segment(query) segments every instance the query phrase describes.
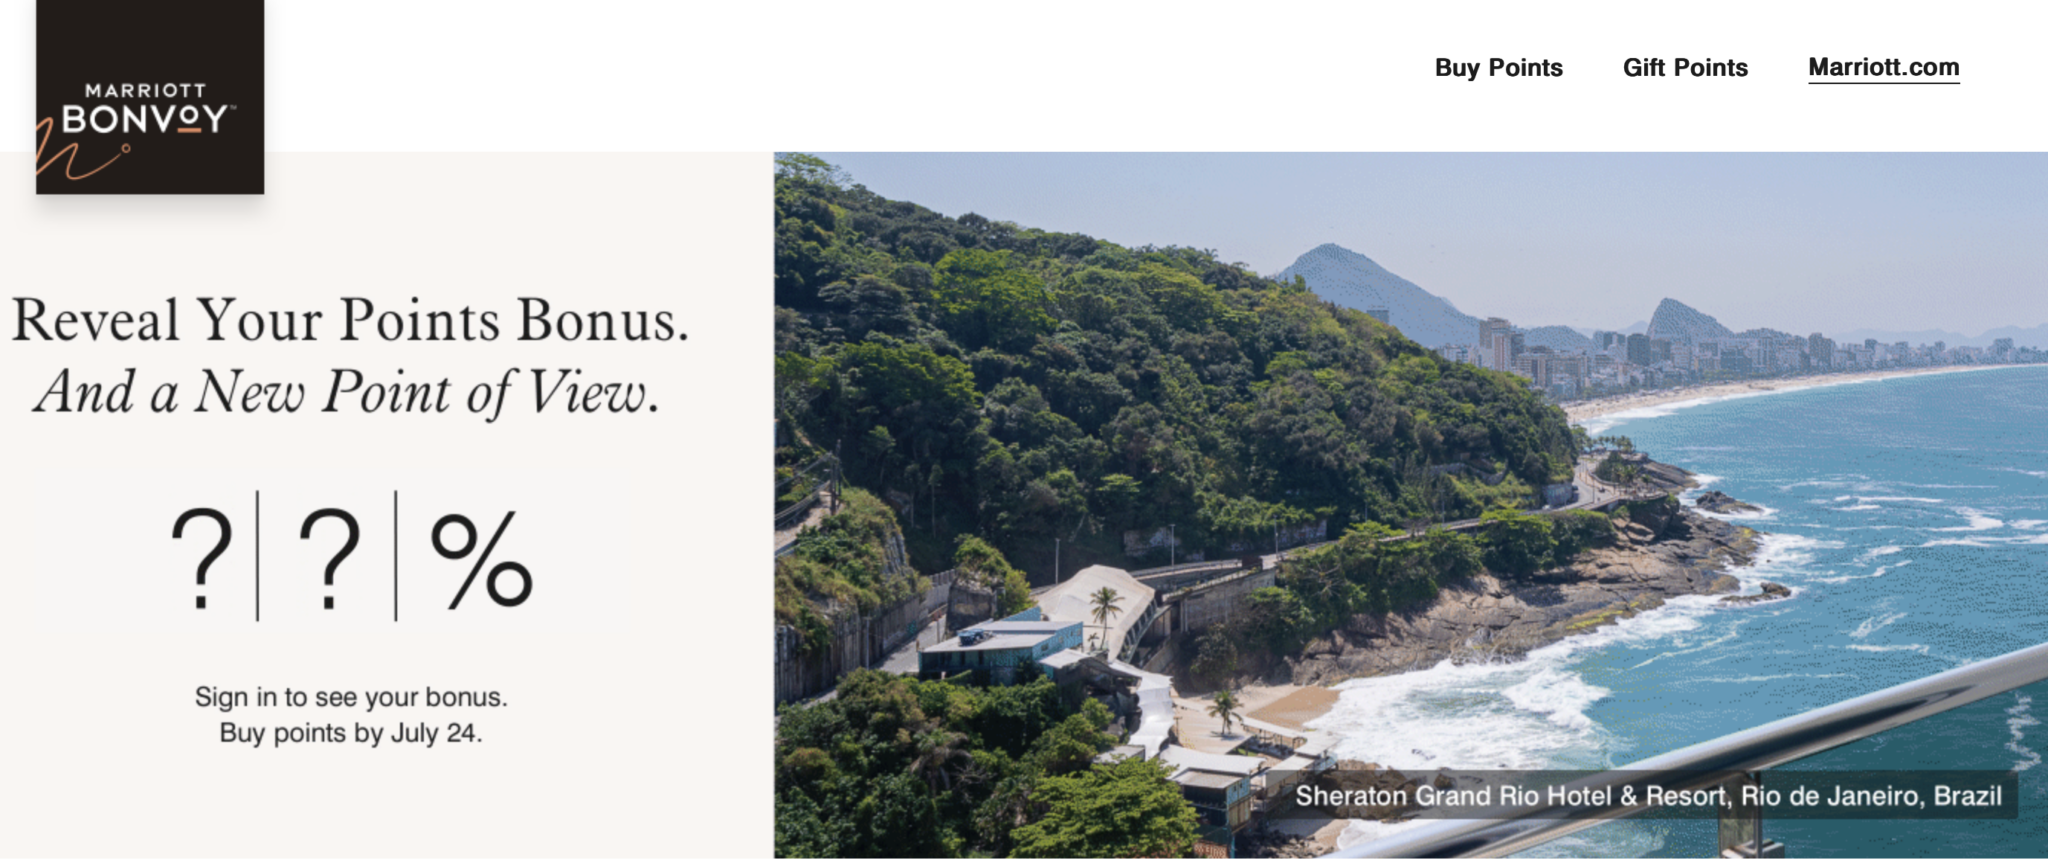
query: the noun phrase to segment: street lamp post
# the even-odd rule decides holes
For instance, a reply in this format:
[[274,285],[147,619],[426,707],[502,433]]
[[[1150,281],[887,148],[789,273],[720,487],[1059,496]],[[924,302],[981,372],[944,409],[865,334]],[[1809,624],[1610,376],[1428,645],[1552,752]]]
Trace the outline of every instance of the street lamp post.
[[1175,525],[1170,523],[1169,526],[1169,566],[1176,565],[1177,559],[1177,533],[1175,529]]

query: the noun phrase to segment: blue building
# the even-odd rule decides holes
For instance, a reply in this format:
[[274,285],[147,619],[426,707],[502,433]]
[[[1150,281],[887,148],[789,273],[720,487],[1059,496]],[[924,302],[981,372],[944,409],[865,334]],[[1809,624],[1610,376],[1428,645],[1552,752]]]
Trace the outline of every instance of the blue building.
[[956,637],[921,651],[919,655],[919,674],[926,676],[982,669],[1013,669],[1037,662],[1059,651],[1081,648],[1083,623],[1076,621],[1045,621],[1041,610],[1035,607],[1008,618],[981,623],[962,631]]

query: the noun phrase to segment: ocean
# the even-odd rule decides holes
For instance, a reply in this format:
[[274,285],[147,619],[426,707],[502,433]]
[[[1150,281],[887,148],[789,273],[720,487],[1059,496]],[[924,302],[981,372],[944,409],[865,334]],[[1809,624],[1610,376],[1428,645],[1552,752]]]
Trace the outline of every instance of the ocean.
[[[1632,619],[1533,651],[1519,662],[1434,668],[1344,683],[1337,705],[1314,725],[1342,735],[1338,756],[1405,768],[1610,768],[2048,640],[2048,367],[2006,367],[1820,386],[1662,406],[1599,418],[1588,430],[1628,436],[1653,458],[1695,471],[1704,485],[1764,509],[1730,519],[1768,533],[1754,566],[1735,572],[1749,593],[1768,579],[1793,589],[1789,600],[1728,608],[1707,597],[1683,597]],[[2048,772],[2038,768],[2048,745],[2048,684],[2037,683],[1798,762],[1788,769],[2018,769],[2020,819],[2008,821],[1765,821],[1765,836],[1785,843],[1792,857],[2048,855]],[[1610,823],[1531,850],[1519,856],[1700,857],[1714,852],[1714,822],[1663,820]],[[1361,822],[1356,838],[1401,828]]]

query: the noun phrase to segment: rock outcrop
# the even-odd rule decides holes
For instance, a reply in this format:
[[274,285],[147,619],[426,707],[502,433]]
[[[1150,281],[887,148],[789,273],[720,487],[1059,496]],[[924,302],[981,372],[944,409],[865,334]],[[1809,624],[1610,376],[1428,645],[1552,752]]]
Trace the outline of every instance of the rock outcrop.
[[1694,488],[1699,485],[1693,473],[1677,466],[1643,458],[1634,462],[1643,471],[1643,481],[1645,485],[1672,491]]
[[1787,598],[1791,597],[1791,591],[1783,585],[1772,582],[1763,582],[1759,593],[1750,595],[1730,596],[1722,598],[1722,603],[1737,605],[1744,605]]
[[1720,514],[1761,512],[1759,507],[1738,500],[1718,490],[1703,492],[1695,501],[1694,505],[1701,509]]
[[1444,586],[1430,602],[1400,613],[1362,615],[1307,646],[1271,677],[1285,677],[1298,684],[1331,684],[1350,678],[1394,673],[1429,667],[1447,658],[1460,661],[1519,656],[1532,649],[1649,610],[1678,595],[1727,593],[1738,589],[1738,582],[1725,571],[1749,563],[1757,542],[1757,532],[1685,510],[1668,497],[1661,502],[1635,504],[1614,545],[1584,552],[1563,568],[1523,578],[1505,578],[1487,574]]

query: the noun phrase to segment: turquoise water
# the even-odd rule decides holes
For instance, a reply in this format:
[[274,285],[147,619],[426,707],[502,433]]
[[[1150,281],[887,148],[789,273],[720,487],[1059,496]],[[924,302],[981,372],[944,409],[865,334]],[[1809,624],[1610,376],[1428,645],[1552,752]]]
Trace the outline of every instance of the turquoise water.
[[[1740,573],[1748,590],[1769,579],[1794,589],[1791,599],[1745,608],[1723,608],[1701,598],[1682,598],[1630,621],[1533,652],[1526,661],[1478,668],[1449,666],[1350,684],[1323,725],[1346,735],[1342,755],[1395,764],[1580,768],[1615,766],[2048,640],[2048,383],[2048,367],[1994,369],[1846,384],[1642,411],[1608,418],[1603,432],[1626,434],[1655,458],[1695,470],[1710,487],[1766,509],[1739,522],[1769,533],[1757,566]],[[2014,821],[1774,821],[1764,831],[1798,856],[2040,856],[2048,853],[2048,772],[2038,768],[2048,744],[2048,685],[2038,683],[1799,762],[1797,769],[2019,769],[2021,819]],[[1612,823],[1545,846],[1529,856],[1706,856],[1715,841],[1711,821]]]

